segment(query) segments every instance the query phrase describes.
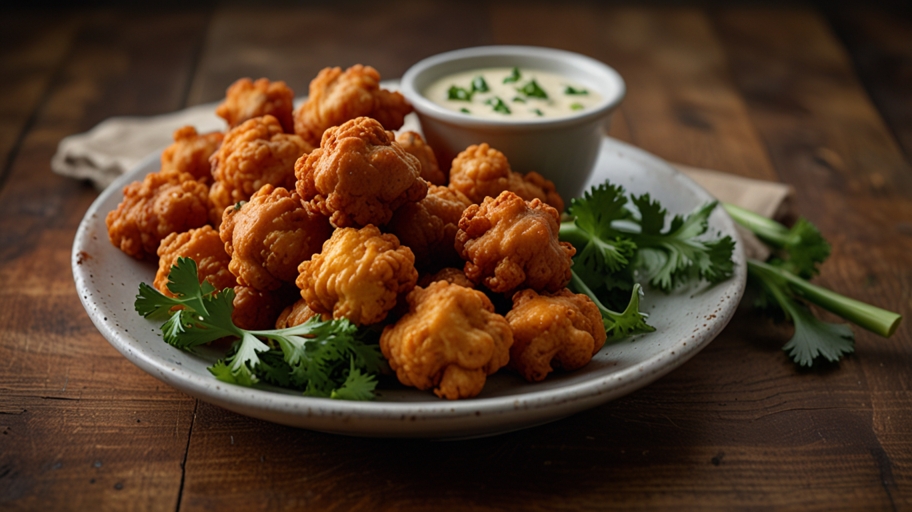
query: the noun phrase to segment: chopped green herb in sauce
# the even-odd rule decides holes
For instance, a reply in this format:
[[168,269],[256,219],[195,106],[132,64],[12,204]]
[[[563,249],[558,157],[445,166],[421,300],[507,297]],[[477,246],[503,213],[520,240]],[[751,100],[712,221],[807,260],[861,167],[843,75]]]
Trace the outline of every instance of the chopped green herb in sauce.
[[501,98],[495,96],[485,101],[485,104],[492,106],[495,112],[499,112],[505,114],[512,114],[511,110]]
[[462,108],[460,108],[460,112],[467,114],[471,114],[471,111],[468,109],[464,107]]
[[539,85],[535,79],[533,79],[521,88],[517,90],[526,96],[543,99],[548,99],[548,95]]
[[526,103],[526,100],[518,95],[511,100],[513,102],[522,103]]
[[449,100],[466,101],[471,101],[472,97],[472,92],[464,88],[453,85],[448,89],[448,93],[447,97]]
[[503,84],[510,83],[514,83],[518,82],[521,77],[520,71],[518,67],[513,67],[510,75],[503,79]]
[[472,89],[472,93],[479,92],[487,92],[490,90],[486,81],[483,76],[479,76],[474,78],[471,85]]
[[571,110],[577,111],[579,110],[583,110],[584,108],[584,106],[582,104],[578,103],[574,103],[570,105]]
[[540,117],[545,115],[544,114],[541,110],[536,108],[531,111],[536,114],[536,115]]
[[565,95],[588,95],[589,91],[585,89],[581,88],[574,88],[573,86],[567,85],[564,90]]

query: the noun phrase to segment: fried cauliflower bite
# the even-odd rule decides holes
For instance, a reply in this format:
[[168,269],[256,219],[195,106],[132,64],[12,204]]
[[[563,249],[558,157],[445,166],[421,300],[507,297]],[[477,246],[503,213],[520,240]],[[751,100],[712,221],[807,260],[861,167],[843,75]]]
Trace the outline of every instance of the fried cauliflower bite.
[[405,115],[412,111],[412,107],[400,93],[388,91],[380,88],[380,75],[374,68],[357,64],[343,71],[340,67],[322,69],[310,83],[308,99],[294,112],[294,128],[296,133],[315,146],[319,145],[325,130],[361,116],[374,118],[388,130],[398,130],[403,124]]
[[311,258],[313,254],[320,251],[323,244],[330,237],[332,230],[327,218],[320,214],[306,210],[296,192],[265,185],[246,202],[225,209],[219,231],[225,250],[230,257],[229,269],[238,279],[239,284],[266,291],[278,289],[284,283],[293,283],[298,275],[297,268],[300,263]]
[[209,210],[208,187],[197,181],[188,173],[158,173],[150,173],[141,181],[133,182],[124,188],[122,202],[105,217],[110,241],[125,253],[137,259],[155,259],[160,242],[171,233],[178,233],[206,225],[209,221]]
[[487,377],[508,363],[510,347],[513,342],[512,332],[504,317],[495,313],[491,301],[482,292],[444,281],[436,281],[426,288],[416,287],[407,297],[410,309],[396,324],[385,327],[380,339],[381,350],[402,384],[423,390],[432,389],[437,396],[451,400],[476,396],[481,392]]
[[468,279],[462,269],[451,267],[444,267],[444,268],[432,274],[426,274],[419,277],[418,286],[425,287],[434,282],[439,281],[445,281],[453,284],[470,288],[474,288],[475,284]]
[[530,172],[525,175],[512,171],[506,156],[498,150],[490,147],[486,142],[482,144],[469,146],[454,159],[450,171],[450,187],[463,193],[475,204],[479,204],[487,197],[495,197],[506,189],[526,200],[539,199],[561,212],[564,208],[564,202],[557,192],[554,183],[535,172]]
[[319,148],[299,159],[295,165],[296,187],[299,194],[309,207],[329,217],[335,227],[365,226],[369,224],[382,225],[389,221],[394,211],[405,203],[420,201],[427,193],[427,182],[420,178],[419,161],[391,139],[380,123],[371,118],[359,117],[327,130]]
[[266,330],[273,329],[278,317],[285,307],[294,302],[298,294],[294,286],[282,287],[276,290],[265,291],[242,285],[234,287],[235,296],[233,303],[232,319],[235,325],[243,329],[252,330]]
[[439,167],[436,157],[431,147],[427,145],[423,138],[417,133],[413,131],[405,131],[397,135],[395,139],[406,151],[416,157],[419,161],[421,168],[420,174],[423,179],[431,184],[443,186],[446,185],[446,177],[443,171]]
[[555,369],[576,370],[588,364],[592,357],[604,344],[607,337],[601,315],[596,305],[586,295],[576,294],[566,289],[553,294],[539,294],[529,288],[513,295],[513,308],[505,316],[513,332],[514,342],[510,349],[510,367],[520,373],[528,382],[539,382]]
[[245,201],[264,185],[269,184],[290,189],[295,187],[294,166],[297,159],[314,148],[295,135],[284,133],[278,120],[270,115],[247,120],[226,134],[222,145],[212,157],[212,173],[215,180],[210,189],[210,198],[213,205],[212,222],[216,225],[220,222],[224,209],[241,201]]
[[286,134],[294,134],[293,108],[294,92],[282,81],[272,82],[264,77],[254,81],[249,78],[241,78],[227,88],[225,100],[216,108],[216,114],[228,123],[229,128],[233,128],[250,119],[267,115],[272,115],[278,120]]
[[455,236],[462,213],[471,204],[465,196],[459,192],[442,186],[431,185],[425,198],[415,203],[408,203],[397,209],[385,230],[397,236],[402,244],[408,246],[415,255],[417,267],[424,269],[438,268],[462,263],[454,247]]
[[174,142],[164,150],[161,156],[161,172],[178,174],[186,172],[190,174],[198,181],[208,185],[212,180],[211,165],[209,159],[219,148],[224,137],[224,133],[218,132],[199,134],[193,126],[184,126],[173,133]]
[[167,287],[169,274],[179,257],[188,257],[196,261],[200,284],[205,279],[217,289],[232,288],[237,284],[235,276],[229,271],[228,266],[230,259],[219,236],[218,232],[209,225],[179,233],[173,233],[164,238],[158,248],[159,266],[152,285],[166,296],[175,296]]
[[466,261],[464,270],[468,278],[476,283],[482,283],[494,292],[508,293],[520,288],[531,288],[537,291],[557,292],[570,282],[572,259],[576,249],[568,243],[559,241],[559,215],[556,210],[537,199],[528,202],[511,192],[505,191],[495,198],[488,197],[479,205],[472,205],[467,208],[459,222],[455,245],[457,251]]
[[322,251],[300,265],[296,283],[308,305],[315,313],[330,314],[335,318],[345,317],[357,325],[369,325],[382,321],[396,304],[398,297],[412,289],[417,281],[418,275],[414,265],[414,255],[408,247],[402,246],[393,234],[382,234],[373,224],[360,229],[348,228],[336,229],[329,240],[323,244]]

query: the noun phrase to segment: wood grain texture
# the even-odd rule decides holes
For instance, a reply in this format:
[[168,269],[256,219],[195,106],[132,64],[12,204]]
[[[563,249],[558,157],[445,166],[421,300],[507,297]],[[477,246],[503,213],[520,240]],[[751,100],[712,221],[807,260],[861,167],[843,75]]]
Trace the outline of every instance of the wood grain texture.
[[68,268],[70,247],[78,222],[96,194],[89,186],[50,174],[48,163],[60,139],[114,115],[159,113],[220,98],[228,84],[243,76],[286,80],[300,96],[318,70],[329,65],[371,64],[386,78],[397,78],[417,59],[449,49],[485,44],[532,44],[564,48],[590,55],[620,69],[630,89],[610,133],[670,160],[795,185],[798,211],[820,226],[835,248],[818,282],[836,290],[908,315],[912,309],[912,185],[903,109],[912,97],[884,62],[904,62],[911,21],[862,6],[852,12],[735,5],[614,6],[596,2],[476,2],[394,0],[386,3],[216,4],[210,9],[94,9],[61,11],[44,22],[40,15],[0,16],[6,44],[0,46],[0,156],[7,155],[6,179],[0,182],[0,283],[0,391],[0,510],[515,510],[695,509],[903,510],[912,508],[912,335],[907,323],[888,341],[857,329],[857,355],[812,371],[797,370],[780,349],[791,333],[744,306],[717,339],[689,362],[656,383],[611,403],[544,426],[488,438],[456,442],[359,439],[299,430],[244,417],[189,398],[136,369],[104,341],[81,309]]
[[[0,361],[0,433],[0,508],[30,510],[165,509],[176,505],[194,401],[139,371],[111,347],[97,332],[80,304],[69,268],[70,249],[78,222],[97,194],[87,185],[51,174],[49,162],[61,137],[81,131],[112,115],[161,113],[181,107],[193,61],[191,55],[204,18],[190,14],[174,15],[111,11],[99,11],[74,18],[67,57],[53,69],[54,81],[44,100],[34,107],[33,124],[18,145],[0,196],[0,278],[6,284],[0,292]],[[54,30],[42,35],[51,41],[34,41],[35,47],[53,46],[60,35]],[[155,36],[166,35],[166,42],[155,40]]]

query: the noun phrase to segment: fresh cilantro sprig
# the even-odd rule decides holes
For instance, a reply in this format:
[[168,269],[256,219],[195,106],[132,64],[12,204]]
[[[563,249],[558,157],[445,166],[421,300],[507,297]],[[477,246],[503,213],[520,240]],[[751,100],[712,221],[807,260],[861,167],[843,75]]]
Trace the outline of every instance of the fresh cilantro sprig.
[[810,302],[868,330],[885,337],[891,336],[899,326],[901,315],[847,297],[809,282],[811,278],[819,273],[819,267],[830,255],[830,246],[815,226],[805,219],[799,219],[790,229],[775,221],[734,205],[726,204],[725,208],[735,221],[748,229],[774,251],[767,262],[748,259],[748,282],[758,293],[756,305],[794,323],[794,334],[783,348],[799,366],[813,366],[820,358],[834,363],[845,355],[853,353],[855,336],[849,325],[826,322],[816,317],[805,302]]
[[572,218],[561,222],[559,237],[575,246],[578,252],[575,261],[578,274],[585,280],[600,286],[630,288],[633,284],[633,272],[637,271],[654,287],[667,292],[694,280],[704,280],[716,284],[731,277],[734,267],[732,256],[735,241],[729,236],[711,239],[704,236],[708,230],[708,218],[717,203],[711,202],[701,206],[686,216],[674,215],[669,221],[667,210],[647,194],[628,196],[623,186],[605,182],[589,190],[580,198],[573,199],[567,211]]
[[375,373],[382,368],[383,360],[377,346],[366,343],[357,327],[345,318],[325,321],[315,317],[300,325],[283,329],[267,330],[247,330],[237,327],[232,320],[234,292],[230,287],[218,292],[208,281],[199,282],[196,261],[181,257],[171,269],[167,286],[176,298],[165,296],[147,284],[141,282],[135,304],[136,311],[148,319],[167,319],[161,327],[163,339],[173,346],[190,351],[199,346],[224,338],[236,338],[227,356],[208,369],[218,380],[251,387],[261,381],[301,391],[310,396],[358,400],[371,400],[377,383]]

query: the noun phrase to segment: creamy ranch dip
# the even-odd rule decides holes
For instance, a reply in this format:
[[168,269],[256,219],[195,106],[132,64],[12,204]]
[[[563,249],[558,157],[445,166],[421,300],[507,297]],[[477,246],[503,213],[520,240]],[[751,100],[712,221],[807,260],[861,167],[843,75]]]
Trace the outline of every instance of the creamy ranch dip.
[[557,74],[534,69],[501,67],[465,71],[446,76],[431,84],[423,93],[428,99],[444,108],[470,116],[488,119],[551,119],[573,115],[580,111],[591,109],[601,101],[601,96],[590,88],[576,84]]

